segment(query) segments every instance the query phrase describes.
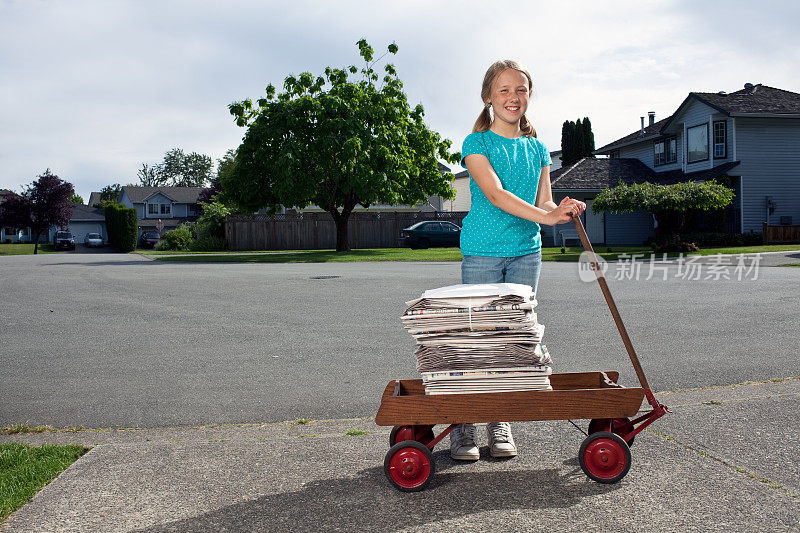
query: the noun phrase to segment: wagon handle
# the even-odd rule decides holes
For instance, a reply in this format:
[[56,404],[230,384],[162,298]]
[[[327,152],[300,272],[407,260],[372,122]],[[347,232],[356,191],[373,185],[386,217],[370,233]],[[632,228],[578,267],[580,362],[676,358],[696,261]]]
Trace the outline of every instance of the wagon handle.
[[628,334],[613,298],[611,294],[606,281],[600,269],[597,257],[589,240],[580,218],[573,215],[573,221],[581,241],[585,250],[589,256],[590,264],[596,275],[599,284],[620,334],[641,385],[644,390],[649,391],[650,387]]

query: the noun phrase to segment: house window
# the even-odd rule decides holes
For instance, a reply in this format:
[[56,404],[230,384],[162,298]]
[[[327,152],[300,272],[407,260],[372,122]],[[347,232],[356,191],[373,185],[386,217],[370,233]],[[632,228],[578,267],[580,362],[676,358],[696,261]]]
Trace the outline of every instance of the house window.
[[674,163],[676,160],[676,138],[666,138],[668,139],[661,140],[654,143],[654,166],[663,165],[669,163]]
[[161,212],[162,216],[164,214],[169,215],[171,211],[171,205],[169,204],[161,204]]
[[714,133],[714,158],[723,159],[727,157],[726,140],[726,121],[717,121],[713,123]]
[[5,226],[4,231],[5,236],[16,236],[16,232],[15,232],[13,227],[6,227]]
[[29,236],[29,229],[28,227],[21,229],[21,235],[22,237],[26,237]]
[[188,216],[195,216],[197,213],[197,204],[189,204],[188,207]]
[[148,214],[154,215],[158,215],[159,213],[159,204],[148,204]]
[[708,140],[708,124],[702,124],[687,129],[687,163],[692,163],[709,159]]
[[654,166],[657,166],[665,164],[665,141],[654,142]]

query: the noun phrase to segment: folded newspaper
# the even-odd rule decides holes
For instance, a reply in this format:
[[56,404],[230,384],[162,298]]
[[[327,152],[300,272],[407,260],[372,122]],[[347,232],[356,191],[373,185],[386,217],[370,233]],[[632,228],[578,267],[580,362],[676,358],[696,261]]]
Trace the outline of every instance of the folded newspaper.
[[426,291],[421,297],[406,303],[408,307],[401,319],[404,326],[417,341],[416,357],[418,370],[422,373],[427,394],[447,394],[549,389],[550,355],[541,343],[544,330],[533,311],[537,304],[531,286],[506,283],[492,284],[459,284]]

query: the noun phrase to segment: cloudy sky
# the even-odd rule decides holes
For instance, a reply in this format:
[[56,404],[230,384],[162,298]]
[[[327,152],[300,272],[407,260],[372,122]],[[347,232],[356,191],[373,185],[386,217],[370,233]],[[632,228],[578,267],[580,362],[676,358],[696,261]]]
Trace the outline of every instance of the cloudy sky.
[[511,58],[522,62],[534,76],[534,100],[529,112],[540,138],[553,150],[560,149],[561,122],[589,115],[598,147],[639,128],[639,117],[655,110],[657,121],[672,113],[690,91],[736,91],[748,81],[800,92],[800,3],[793,1],[564,1],[556,2],[316,1],[86,1],[0,0],[0,187],[18,191],[47,168],[73,184],[83,197],[107,184],[137,182],[136,173],[142,162],[155,163],[173,146],[218,158],[239,144],[244,130],[235,126],[226,106],[233,101],[262,95],[268,82],[280,85],[287,74],[308,71],[319,75],[325,67],[358,64],[356,41],[363,36],[378,50],[395,41],[400,51],[393,58],[412,104],[423,103],[429,125],[459,147],[481,109],[480,84],[487,66],[496,59]]

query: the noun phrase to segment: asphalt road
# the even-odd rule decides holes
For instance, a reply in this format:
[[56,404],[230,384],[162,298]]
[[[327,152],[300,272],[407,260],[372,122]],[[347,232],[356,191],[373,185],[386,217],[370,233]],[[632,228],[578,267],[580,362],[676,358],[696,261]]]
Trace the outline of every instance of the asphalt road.
[[[3,282],[0,294],[0,425],[20,423],[94,427],[151,427],[373,416],[388,379],[416,376],[412,339],[399,325],[405,302],[427,289],[459,282],[459,263],[203,264],[162,263],[135,255],[97,254],[48,254],[35,256],[0,257]],[[800,293],[800,268],[776,267],[760,268],[757,279],[686,280],[676,277],[678,266],[668,268],[668,280],[646,279],[646,266],[639,279],[616,280],[612,270],[608,281],[651,385],[656,391],[729,384],[797,375],[797,349],[800,327],[797,304]],[[539,320],[547,326],[545,341],[553,357],[554,371],[620,370],[622,384],[635,385],[635,375],[597,284],[580,282],[576,264],[545,263],[539,289]]]

